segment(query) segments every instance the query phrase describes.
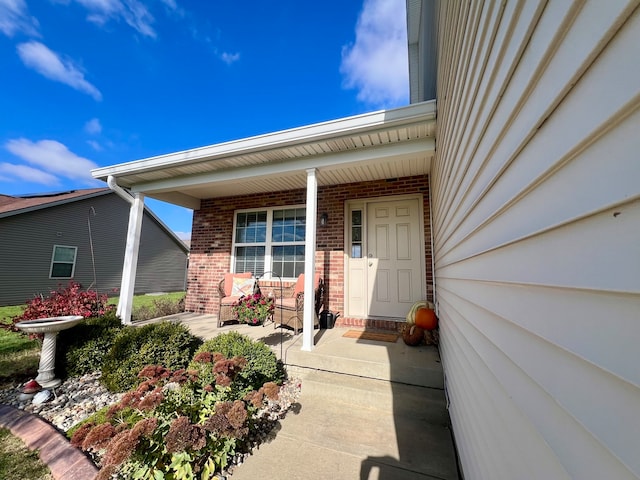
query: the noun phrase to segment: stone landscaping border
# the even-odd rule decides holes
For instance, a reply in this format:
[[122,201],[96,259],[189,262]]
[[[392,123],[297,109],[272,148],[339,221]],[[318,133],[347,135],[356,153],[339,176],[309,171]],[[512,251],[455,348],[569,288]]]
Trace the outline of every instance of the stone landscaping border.
[[99,471],[91,460],[80,451],[69,443],[65,436],[40,417],[20,410],[8,405],[0,405],[0,426],[10,430],[12,434],[20,438],[30,450],[38,450],[40,459],[48,466],[55,480],[93,480]]

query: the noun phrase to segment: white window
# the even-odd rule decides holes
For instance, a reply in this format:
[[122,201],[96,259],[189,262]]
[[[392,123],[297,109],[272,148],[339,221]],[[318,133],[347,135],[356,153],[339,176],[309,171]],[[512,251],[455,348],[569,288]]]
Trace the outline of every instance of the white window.
[[362,258],[363,248],[363,228],[362,209],[355,209],[351,211],[351,258]]
[[251,272],[257,277],[267,272],[266,277],[271,277],[269,271],[288,279],[294,279],[304,271],[306,220],[306,210],[304,206],[294,206],[249,210],[237,211],[234,218],[233,261],[234,273]]
[[50,278],[73,278],[75,268],[75,264],[77,252],[77,247],[71,246],[54,245],[53,250],[50,272]]

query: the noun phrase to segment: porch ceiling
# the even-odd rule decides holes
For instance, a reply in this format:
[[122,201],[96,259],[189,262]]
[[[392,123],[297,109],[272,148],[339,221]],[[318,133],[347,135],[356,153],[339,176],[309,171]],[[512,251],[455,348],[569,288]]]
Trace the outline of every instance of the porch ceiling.
[[306,188],[306,170],[315,167],[319,186],[428,174],[435,148],[435,102],[431,101],[396,109],[371,113],[240,140],[213,145],[93,170],[94,178],[105,180],[110,176],[114,177],[119,185],[154,198],[191,208],[198,209],[200,199]]

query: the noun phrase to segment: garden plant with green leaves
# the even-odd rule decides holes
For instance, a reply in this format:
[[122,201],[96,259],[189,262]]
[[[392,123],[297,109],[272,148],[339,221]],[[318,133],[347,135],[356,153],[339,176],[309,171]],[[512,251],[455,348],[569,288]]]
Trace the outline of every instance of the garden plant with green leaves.
[[[253,390],[241,376],[251,361],[243,356],[228,357],[219,352],[211,352],[204,348],[196,353],[188,369],[172,370],[160,365],[150,365],[143,368],[137,376],[142,383],[124,395],[121,401],[104,411],[99,412],[69,433],[73,444],[94,455],[101,468],[99,478],[169,479],[181,480],[210,479],[227,467],[232,456],[238,452],[249,452],[252,446],[247,440],[249,432],[260,430],[269,419],[260,414],[269,410],[269,406],[278,401],[282,371],[276,368],[271,378]],[[248,338],[237,334],[222,334],[230,344],[240,336],[245,352]]]
[[[141,326],[123,326],[103,297],[82,291],[76,284],[52,292],[50,298],[33,298],[19,317],[23,319],[45,315],[67,315],[65,308],[76,308],[85,301],[84,322],[59,334],[57,348],[59,374],[63,378],[101,371],[101,382],[112,392],[127,392],[117,404],[104,408],[67,432],[73,444],[89,453],[100,469],[98,478],[190,480],[210,480],[227,469],[235,455],[248,453],[263,438],[290,405],[279,397],[286,371],[268,346],[235,332],[224,333],[204,343],[181,324],[162,322]],[[13,322],[5,321],[6,334],[11,337],[23,335],[10,330],[17,319],[12,314]],[[151,305],[167,313],[171,305],[153,300]]]

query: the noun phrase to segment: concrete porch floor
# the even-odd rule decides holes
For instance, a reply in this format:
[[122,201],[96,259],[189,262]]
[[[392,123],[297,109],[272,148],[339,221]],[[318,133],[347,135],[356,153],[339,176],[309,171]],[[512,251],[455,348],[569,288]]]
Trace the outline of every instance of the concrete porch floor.
[[218,329],[215,316],[184,313],[165,318],[183,323],[196,335],[206,340],[226,331],[234,330],[267,344],[286,365],[290,376],[300,378],[302,383],[299,412],[289,412],[281,422],[271,441],[263,445],[241,466],[234,471],[232,479],[279,478],[312,480],[329,478],[370,480],[413,479],[459,479],[456,457],[444,392],[443,374],[437,348],[432,346],[408,347],[399,336],[395,343],[347,338],[342,335],[350,328],[315,330],[315,346],[312,352],[301,352],[302,336],[286,329],[274,328],[272,323],[254,327],[229,323]]

